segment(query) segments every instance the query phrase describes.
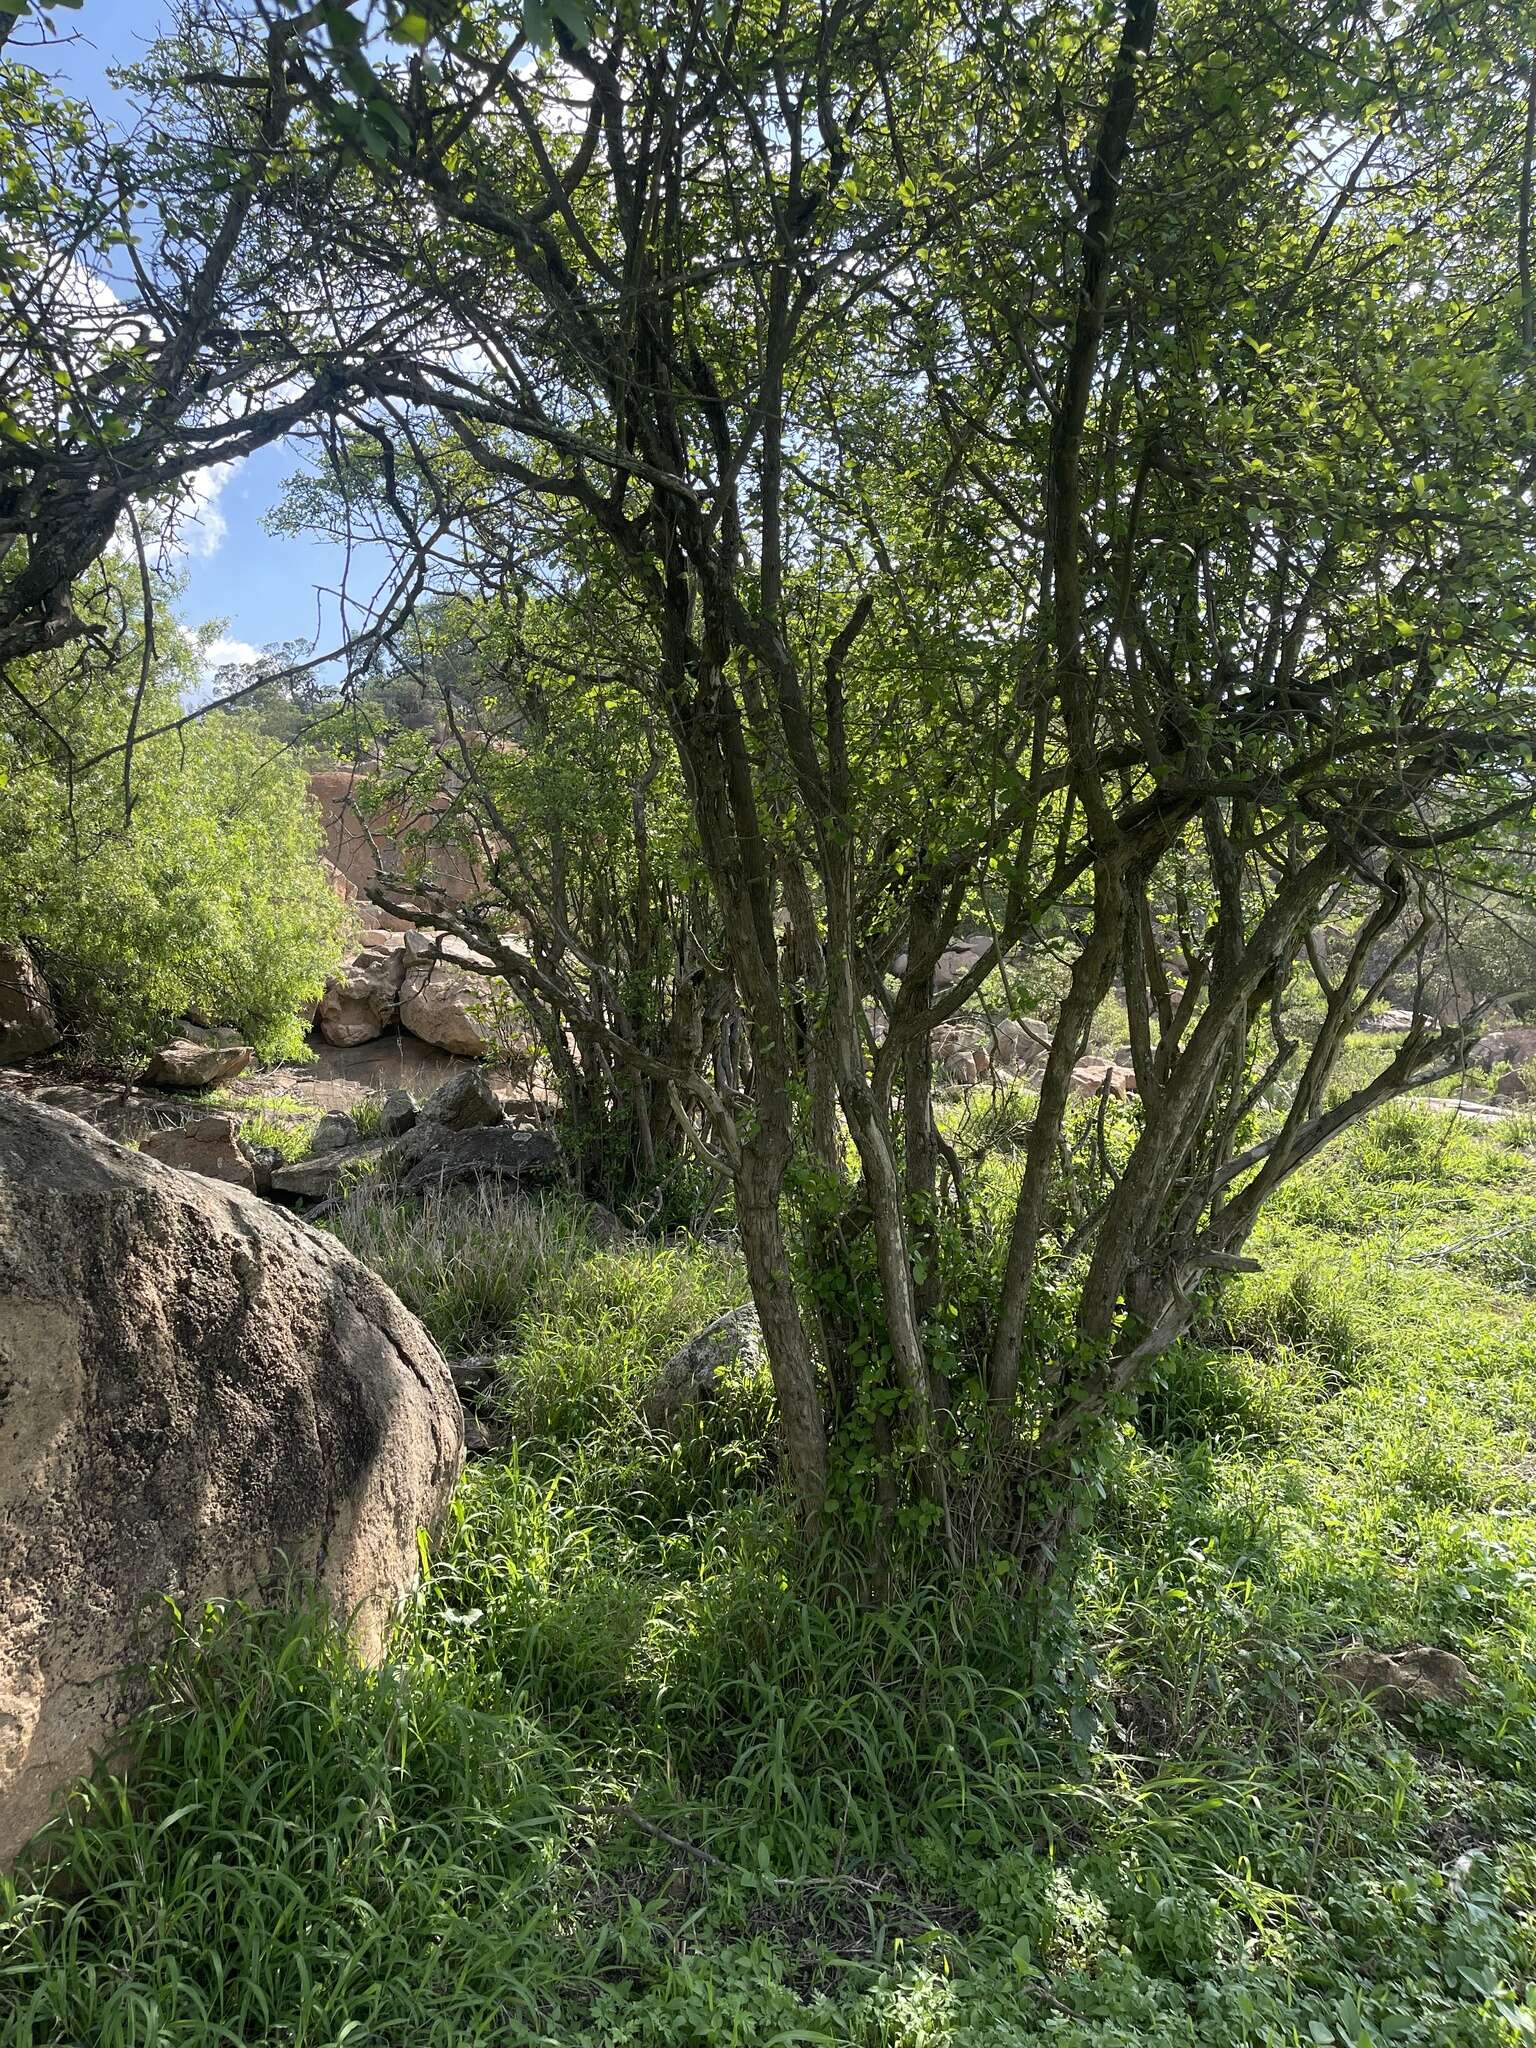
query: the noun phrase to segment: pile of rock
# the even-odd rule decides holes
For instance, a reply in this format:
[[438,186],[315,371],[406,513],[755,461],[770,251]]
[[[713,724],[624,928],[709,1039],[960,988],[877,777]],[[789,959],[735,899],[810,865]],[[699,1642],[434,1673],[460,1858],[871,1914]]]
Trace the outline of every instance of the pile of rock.
[[1049,1027],[1040,1019],[1003,1017],[995,1020],[964,1018],[940,1028],[933,1036],[934,1068],[941,1084],[967,1087],[992,1075],[1029,1077],[1040,1072],[1051,1043]]
[[272,1172],[271,1189],[273,1195],[315,1200],[327,1199],[358,1171],[380,1170],[406,1192],[477,1180],[492,1180],[521,1187],[549,1181],[558,1168],[558,1149],[549,1133],[511,1124],[480,1068],[467,1068],[440,1087],[419,1110],[405,1090],[386,1097],[376,1135],[363,1137],[354,1119],[336,1111],[321,1121],[310,1156]]
[[490,1041],[479,1016],[487,994],[486,976],[473,965],[479,957],[455,938],[373,928],[362,933],[360,949],[326,990],[316,1013],[315,1028],[326,1043],[346,1047],[367,1043],[398,1027],[440,1050],[475,1059],[487,1052]]

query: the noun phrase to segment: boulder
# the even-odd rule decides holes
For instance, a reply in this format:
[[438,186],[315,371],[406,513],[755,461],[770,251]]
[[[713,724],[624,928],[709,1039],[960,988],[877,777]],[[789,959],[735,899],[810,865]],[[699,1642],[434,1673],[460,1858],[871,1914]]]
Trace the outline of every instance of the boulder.
[[478,1059],[489,1050],[489,1038],[474,1014],[487,996],[485,978],[456,963],[469,956],[462,947],[442,950],[418,933],[406,934],[406,963],[400,987],[399,1018],[404,1028],[423,1041],[460,1056]]
[[1355,1645],[1336,1656],[1325,1669],[1335,1685],[1367,1697],[1384,1715],[1393,1716],[1415,1705],[1430,1703],[1453,1703],[1467,1696],[1473,1685],[1470,1671],[1459,1655],[1439,1648],[1414,1644],[1392,1652]]
[[310,1151],[312,1155],[333,1151],[357,1144],[360,1139],[359,1129],[351,1116],[341,1111],[330,1111],[323,1115],[314,1126],[310,1139]]
[[[499,1125],[504,1119],[502,1108],[481,1067],[470,1067],[441,1084],[426,1100],[419,1113],[419,1123],[441,1130],[460,1131]],[[424,1134],[423,1142],[433,1142],[429,1134]]]
[[947,1081],[955,1085],[966,1087],[973,1085],[977,1077],[976,1059],[972,1050],[956,1046],[942,1053],[938,1062],[941,1075]]
[[46,1052],[58,1043],[61,1035],[48,988],[30,950],[22,944],[0,946],[0,1061],[19,1061]]
[[388,1162],[401,1170],[400,1184],[405,1191],[421,1191],[469,1181],[496,1180],[519,1188],[547,1184],[558,1176],[561,1158],[556,1143],[547,1133],[505,1125],[452,1131],[420,1122],[393,1148]]
[[764,1355],[762,1334],[756,1310],[750,1303],[724,1313],[691,1338],[664,1364],[642,1403],[642,1413],[654,1429],[673,1430],[687,1412],[703,1407],[715,1396],[722,1375],[735,1369],[759,1366]]
[[1015,1067],[1028,1065],[1044,1058],[1049,1051],[1050,1035],[1048,1027],[1038,1019],[1004,1017],[997,1022],[993,1035],[996,1063],[1002,1066]]
[[314,1200],[325,1199],[338,1192],[346,1180],[380,1162],[388,1146],[388,1139],[374,1138],[331,1149],[276,1168],[270,1177],[270,1192],[277,1196]]
[[1472,1063],[1486,1070],[1499,1063],[1520,1065],[1536,1057],[1536,1027],[1511,1026],[1489,1033],[1477,1043],[1470,1056]]
[[280,1601],[297,1575],[318,1585],[366,1658],[382,1656],[393,1612],[419,1570],[418,1530],[438,1522],[462,1464],[462,1420],[450,1377],[427,1333],[378,1279],[339,1245],[241,1190],[177,1171],[110,1142],[74,1116],[19,1099],[0,1099],[0,1614],[0,1861],[10,1860],[97,1758],[114,1754],[123,1722],[147,1703],[144,1663],[163,1643],[166,1595],[191,1616],[209,1598]]
[[276,1147],[257,1144],[241,1138],[239,1142],[240,1150],[251,1167],[256,1193],[266,1196],[272,1192],[273,1174],[283,1165],[283,1156]]
[[1096,1095],[1102,1090],[1122,1101],[1137,1091],[1133,1070],[1099,1055],[1089,1055],[1080,1060],[1074,1067],[1068,1083],[1070,1092],[1082,1095]]
[[1360,1026],[1364,1032],[1376,1034],[1394,1034],[1405,1033],[1412,1028],[1414,1021],[1413,1012],[1400,1008],[1388,1008]]
[[414,1097],[405,1089],[395,1089],[386,1094],[380,1110],[378,1125],[381,1136],[398,1137],[411,1128],[417,1120],[418,1110]]
[[250,1066],[255,1056],[253,1048],[245,1045],[224,1046],[199,1043],[185,1037],[171,1041],[156,1052],[142,1078],[144,1085],[170,1089],[199,1089],[219,1084],[236,1076]]
[[343,1047],[366,1043],[383,1035],[395,1022],[406,958],[400,943],[365,946],[345,967],[341,976],[329,984],[316,1012],[316,1028],[327,1043]]
[[194,1119],[166,1130],[151,1133],[140,1140],[140,1153],[171,1167],[235,1185],[254,1192],[257,1184],[252,1162],[239,1143],[237,1119],[229,1114],[216,1114]]
[[1528,1100],[1531,1092],[1529,1084],[1520,1069],[1511,1069],[1500,1077],[1494,1088],[1495,1098],[1503,1101],[1521,1103]]

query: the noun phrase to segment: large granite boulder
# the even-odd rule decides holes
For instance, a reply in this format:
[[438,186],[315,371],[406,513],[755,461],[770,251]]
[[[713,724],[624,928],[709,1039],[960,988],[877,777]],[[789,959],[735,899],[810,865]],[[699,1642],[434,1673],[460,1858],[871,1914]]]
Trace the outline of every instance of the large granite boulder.
[[61,1035],[49,990],[30,950],[22,944],[0,946],[0,1062],[26,1059],[46,1051],[58,1043]]
[[506,1186],[531,1189],[549,1185],[559,1177],[561,1161],[557,1143],[547,1132],[503,1125],[454,1131],[422,1122],[413,1127],[395,1146],[385,1164],[394,1164],[401,1174],[400,1185],[404,1191],[429,1190],[466,1182],[497,1181]]
[[405,935],[406,964],[400,985],[399,1022],[416,1037],[447,1052],[478,1059],[488,1051],[491,1043],[478,1015],[489,991],[485,976],[460,963],[474,958],[463,945],[450,939],[433,940],[414,932]]
[[384,943],[368,944],[345,966],[340,976],[328,985],[316,1012],[316,1030],[328,1044],[344,1047],[366,1043],[383,1035],[395,1022],[406,958],[402,943],[385,933],[369,934]]
[[219,1084],[243,1072],[255,1058],[254,1049],[244,1045],[220,1045],[182,1037],[171,1041],[156,1052],[142,1078],[146,1086],[170,1089],[200,1089]]
[[382,1283],[338,1244],[240,1190],[176,1171],[108,1141],[72,1115],[0,1097],[0,1744],[0,1862],[11,1859],[95,1758],[112,1753],[123,1721],[146,1702],[143,1659],[155,1652],[167,1594],[191,1612],[208,1596],[279,1600],[296,1574],[319,1585],[366,1658],[382,1654],[394,1608],[418,1572],[418,1533],[443,1513],[462,1462],[462,1421],[452,1382],[432,1340]]

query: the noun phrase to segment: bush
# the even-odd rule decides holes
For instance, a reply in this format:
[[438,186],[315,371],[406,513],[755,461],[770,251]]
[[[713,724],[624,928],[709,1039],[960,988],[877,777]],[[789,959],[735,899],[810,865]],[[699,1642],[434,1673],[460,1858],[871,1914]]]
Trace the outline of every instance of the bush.
[[[267,1058],[303,1056],[301,1013],[313,1005],[341,958],[348,917],[319,866],[320,830],[301,768],[243,721],[221,713],[135,746],[126,788],[121,753],[83,770],[78,763],[122,743],[139,680],[137,659],[125,657],[106,672],[51,685],[50,713],[76,759],[68,766],[19,713],[10,725],[0,713],[0,812],[6,852],[0,867],[0,942],[24,937],[37,951],[72,1032],[90,1054],[121,1058],[146,1050],[182,1015],[235,1026]],[[177,717],[192,679],[190,651],[170,621],[160,621],[156,641],[164,655],[138,713],[137,730],[149,731]]]

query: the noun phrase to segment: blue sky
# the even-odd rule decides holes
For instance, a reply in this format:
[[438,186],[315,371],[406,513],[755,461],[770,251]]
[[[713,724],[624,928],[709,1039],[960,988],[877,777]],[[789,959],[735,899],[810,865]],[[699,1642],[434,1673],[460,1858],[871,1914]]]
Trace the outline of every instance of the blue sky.
[[[284,478],[298,467],[298,451],[280,445],[265,450],[226,473],[214,473],[201,487],[211,494],[197,523],[185,531],[186,548],[176,565],[186,581],[179,609],[189,628],[222,620],[221,659],[234,662],[270,645],[296,640],[312,642],[317,634],[317,588],[335,588],[340,576],[340,551],[327,542],[275,537],[263,531],[262,515],[276,501]],[[109,69],[140,57],[165,12],[152,0],[86,0],[77,11],[53,10],[46,39],[39,25],[24,19],[5,54],[34,66],[66,91],[90,104],[107,122],[125,125],[132,117],[127,98],[110,84]],[[323,606],[324,645],[335,639],[334,605]]]

